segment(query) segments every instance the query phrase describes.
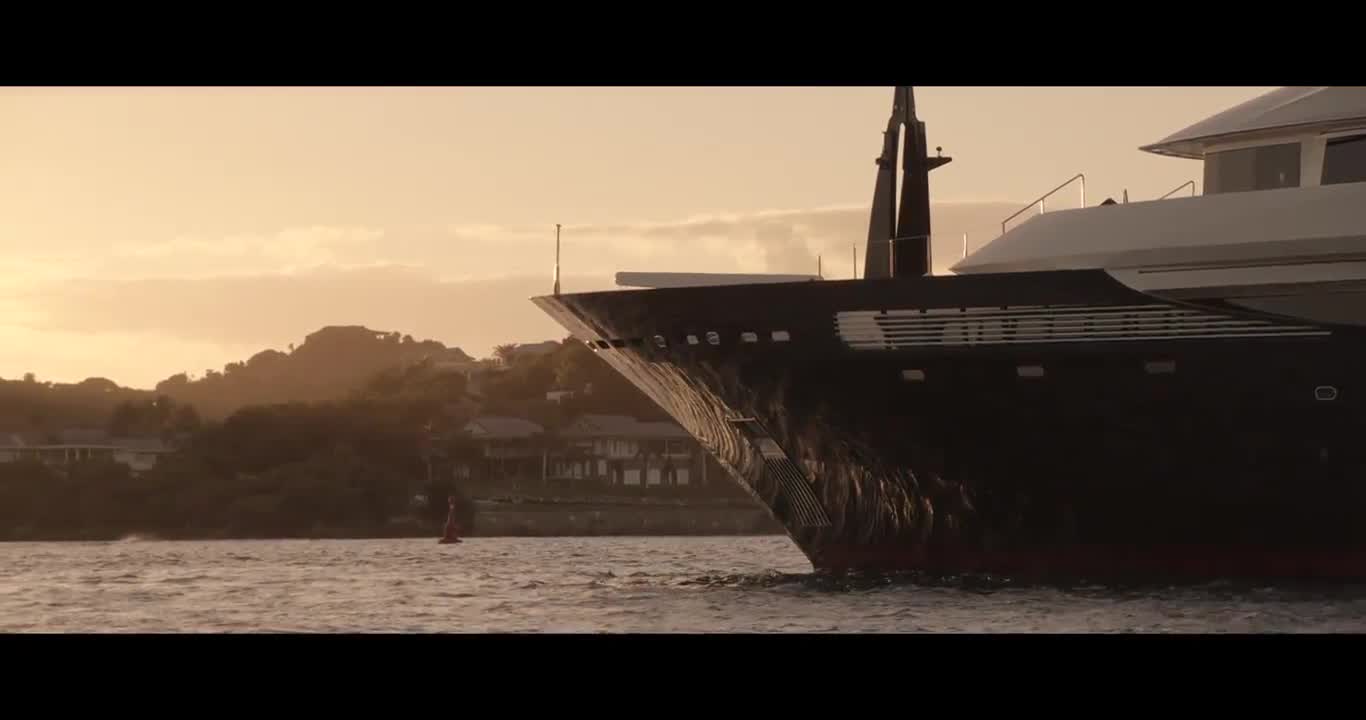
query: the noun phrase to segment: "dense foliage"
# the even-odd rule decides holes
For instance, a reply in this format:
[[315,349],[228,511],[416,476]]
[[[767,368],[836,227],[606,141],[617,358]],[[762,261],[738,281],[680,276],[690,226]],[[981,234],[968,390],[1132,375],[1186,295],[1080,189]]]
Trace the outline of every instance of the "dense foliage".
[[[115,538],[136,533],[167,537],[309,537],[435,533],[447,516],[447,496],[457,495],[465,528],[473,525],[472,505],[448,479],[451,460],[469,456],[473,447],[458,431],[477,414],[519,415],[553,429],[584,412],[629,414],[644,419],[663,419],[659,409],[579,342],[551,344],[544,353],[521,355],[499,349],[506,362],[501,368],[480,367],[457,349],[360,328],[326,328],[287,354],[270,350],[195,381],[179,375],[159,384],[155,392],[132,390],[97,377],[74,385],[55,385],[32,378],[0,382],[0,433],[54,433],[70,427],[100,428],[115,436],[154,435],[176,443],[180,450],[139,476],[114,461],[78,463],[66,473],[32,462],[0,463],[0,539]],[[555,388],[574,392],[557,402],[546,398]]]
[[146,391],[124,388],[105,378],[90,378],[79,383],[63,384],[41,382],[31,373],[20,380],[0,380],[0,433],[25,431],[42,434],[55,433],[70,427],[103,427],[119,404],[146,404],[155,400],[155,395]]

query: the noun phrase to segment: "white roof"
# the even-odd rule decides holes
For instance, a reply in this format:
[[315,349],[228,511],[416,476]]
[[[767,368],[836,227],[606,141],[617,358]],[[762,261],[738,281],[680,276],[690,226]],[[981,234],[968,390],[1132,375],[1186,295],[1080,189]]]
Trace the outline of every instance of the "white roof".
[[1230,139],[1236,136],[1260,134],[1295,128],[1306,129],[1317,126],[1366,124],[1366,87],[1286,87],[1269,92],[1214,115],[1141,149],[1152,153],[1191,158],[1203,157],[1205,145],[1213,141]]
[[584,414],[561,433],[570,437],[598,437],[613,436],[622,437],[629,436],[649,438],[673,438],[686,439],[692,437],[680,426],[671,422],[649,421],[640,421],[633,417],[620,415],[592,414]]
[[510,439],[529,438],[543,433],[544,429],[538,424],[521,418],[500,416],[481,416],[473,419],[465,426],[466,430],[475,436],[496,439]]
[[716,286],[770,283],[788,283],[821,280],[818,275],[790,274],[697,273],[677,272],[617,272],[616,277],[616,285],[624,287],[655,288]]
[[1330,185],[1216,194],[1053,211],[1033,216],[953,266],[952,271],[959,274],[1089,269],[1121,270],[1126,269],[1185,268],[1255,262],[1269,264],[1292,257],[1307,262],[1359,251],[1366,234],[1362,208],[1366,208],[1366,183],[1346,183]]

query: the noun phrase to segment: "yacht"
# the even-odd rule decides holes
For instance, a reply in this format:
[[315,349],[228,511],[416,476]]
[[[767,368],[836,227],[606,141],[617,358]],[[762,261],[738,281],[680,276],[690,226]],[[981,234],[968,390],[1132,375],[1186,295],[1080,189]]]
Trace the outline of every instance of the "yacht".
[[[621,273],[617,291],[549,294],[532,300],[686,428],[777,519],[817,570],[1087,578],[1366,578],[1366,320],[1366,87],[1282,88],[1240,104],[1139,149],[1199,165],[1200,180],[1153,200],[1087,198],[1080,173],[1002,221],[1001,234],[937,275],[931,270],[930,172],[952,161],[930,148],[910,87],[897,87],[878,159],[862,278],[837,281],[805,276]],[[1080,207],[1058,210],[1063,192],[1081,197]]]

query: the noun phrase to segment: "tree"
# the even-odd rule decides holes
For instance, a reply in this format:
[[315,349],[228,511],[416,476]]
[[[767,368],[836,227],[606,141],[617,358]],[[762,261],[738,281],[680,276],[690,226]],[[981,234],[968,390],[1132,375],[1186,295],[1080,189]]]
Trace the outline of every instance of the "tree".
[[506,364],[511,364],[515,355],[517,346],[514,344],[503,344],[495,347],[494,352],[494,356]]
[[190,376],[186,373],[182,372],[171,376],[160,382],[156,385],[155,390],[160,393],[175,392],[183,389],[190,384]]
[[171,420],[170,429],[173,433],[180,434],[186,434],[196,432],[201,426],[201,421],[198,413],[193,405],[182,405],[176,409]]
[[109,435],[117,437],[131,434],[134,428],[141,422],[142,414],[139,409],[132,402],[124,401],[117,405],[111,415],[107,425],[107,431]]
[[118,385],[111,380],[100,377],[90,377],[77,384],[77,387],[87,391],[107,393],[116,391],[120,389]]
[[597,357],[581,343],[572,342],[564,344],[554,355],[555,386],[563,389],[578,390],[593,382],[595,370],[600,370],[601,360]]

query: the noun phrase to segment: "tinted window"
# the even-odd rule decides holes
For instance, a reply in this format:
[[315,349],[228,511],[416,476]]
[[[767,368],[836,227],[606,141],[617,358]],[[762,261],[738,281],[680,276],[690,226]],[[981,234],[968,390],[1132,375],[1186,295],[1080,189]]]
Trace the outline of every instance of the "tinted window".
[[1298,186],[1300,182],[1300,145],[1296,143],[1249,148],[1213,153],[1205,156],[1204,185],[1206,194],[1260,190]]
[[1326,147],[1321,183],[1325,185],[1366,181],[1366,135],[1328,140]]

